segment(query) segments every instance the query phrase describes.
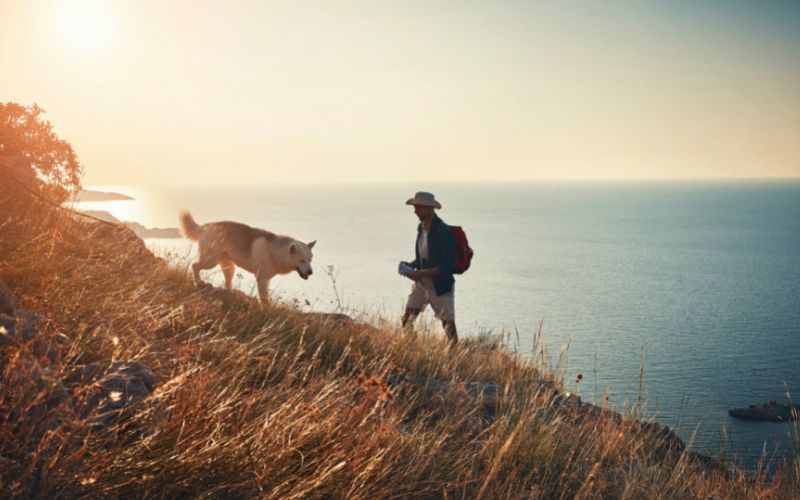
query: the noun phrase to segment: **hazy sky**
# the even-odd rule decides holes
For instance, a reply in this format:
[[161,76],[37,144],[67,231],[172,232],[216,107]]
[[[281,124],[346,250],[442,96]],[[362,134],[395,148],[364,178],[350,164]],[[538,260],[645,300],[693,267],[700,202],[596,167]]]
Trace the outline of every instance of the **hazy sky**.
[[318,1],[88,1],[0,0],[0,100],[43,106],[58,135],[73,144],[85,168],[84,184],[268,183],[278,181],[443,181],[460,180],[755,177],[800,177],[800,2],[671,0],[659,2],[594,1]]

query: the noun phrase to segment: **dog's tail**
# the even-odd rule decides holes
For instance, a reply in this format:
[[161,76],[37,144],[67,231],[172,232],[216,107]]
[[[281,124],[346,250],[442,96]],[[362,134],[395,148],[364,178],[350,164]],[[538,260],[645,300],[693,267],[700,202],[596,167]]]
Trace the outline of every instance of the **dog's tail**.
[[202,232],[201,226],[197,224],[188,210],[184,210],[180,212],[179,220],[180,224],[180,231],[183,236],[189,239],[198,241]]

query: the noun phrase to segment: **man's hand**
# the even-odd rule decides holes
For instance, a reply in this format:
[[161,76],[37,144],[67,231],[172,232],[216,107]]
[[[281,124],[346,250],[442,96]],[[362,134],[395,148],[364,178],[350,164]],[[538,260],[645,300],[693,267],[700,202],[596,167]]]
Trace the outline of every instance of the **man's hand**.
[[438,269],[434,267],[430,268],[416,270],[409,275],[409,278],[415,281],[418,281],[424,277],[428,277],[432,278],[438,275]]

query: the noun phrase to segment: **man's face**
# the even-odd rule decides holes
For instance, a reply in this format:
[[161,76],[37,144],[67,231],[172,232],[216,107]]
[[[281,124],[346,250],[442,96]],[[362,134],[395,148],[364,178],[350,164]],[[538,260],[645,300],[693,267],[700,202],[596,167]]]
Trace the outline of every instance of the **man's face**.
[[414,212],[417,216],[420,221],[424,221],[428,216],[428,215],[434,208],[422,205],[414,205]]

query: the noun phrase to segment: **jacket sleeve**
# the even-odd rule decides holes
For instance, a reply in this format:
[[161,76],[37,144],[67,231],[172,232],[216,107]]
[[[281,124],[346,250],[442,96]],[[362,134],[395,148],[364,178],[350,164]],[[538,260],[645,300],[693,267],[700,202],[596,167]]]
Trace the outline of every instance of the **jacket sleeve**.
[[455,259],[456,243],[455,238],[448,225],[442,224],[439,233],[439,243],[441,246],[441,253],[442,259],[436,267],[438,271],[439,275],[453,274],[455,270]]
[[420,269],[419,248],[419,240],[420,226],[417,229],[417,238],[415,239],[414,250],[415,259],[411,263],[410,261],[411,266],[415,269]]

